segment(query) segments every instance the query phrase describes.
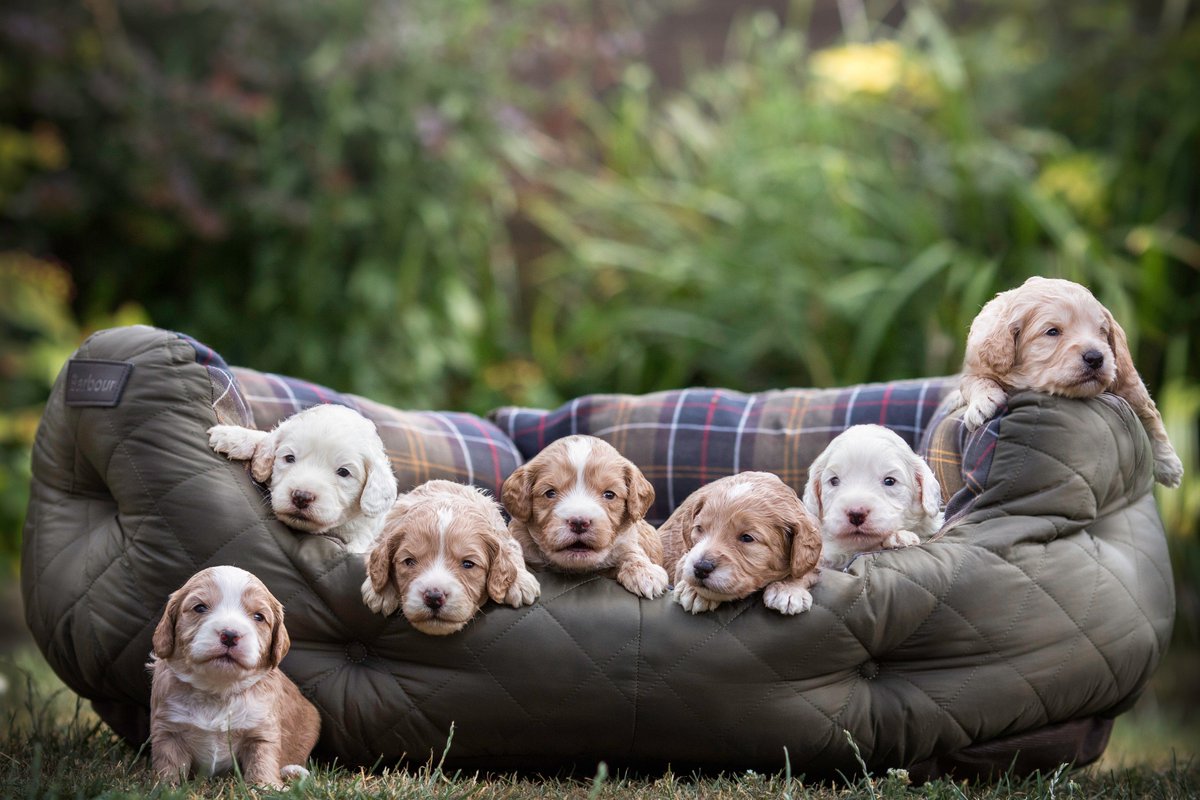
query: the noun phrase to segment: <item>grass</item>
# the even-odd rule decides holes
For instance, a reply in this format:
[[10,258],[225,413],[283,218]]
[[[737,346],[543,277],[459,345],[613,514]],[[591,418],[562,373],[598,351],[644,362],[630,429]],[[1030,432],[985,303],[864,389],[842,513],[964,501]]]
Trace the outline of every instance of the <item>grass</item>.
[[448,774],[434,761],[414,769],[351,770],[331,763],[316,764],[309,779],[279,792],[249,787],[235,775],[173,787],[156,786],[146,753],[126,745],[92,713],[89,706],[62,685],[33,648],[27,646],[0,660],[0,718],[7,722],[0,736],[0,797],[213,798],[274,797],[334,798],[456,798],[522,800],[538,798],[643,798],[647,800],[763,798],[830,800],[834,798],[984,798],[1186,798],[1200,794],[1200,764],[1171,752],[1194,752],[1196,733],[1158,709],[1152,713],[1140,707],[1119,720],[1108,754],[1100,765],[1084,770],[1061,769],[1023,779],[1005,777],[994,783],[973,785],[942,779],[913,787],[902,770],[868,777],[865,770],[836,785],[805,783],[802,776],[748,772],[705,777],[670,773],[648,777],[610,774],[602,762],[592,777],[568,779],[515,775]]

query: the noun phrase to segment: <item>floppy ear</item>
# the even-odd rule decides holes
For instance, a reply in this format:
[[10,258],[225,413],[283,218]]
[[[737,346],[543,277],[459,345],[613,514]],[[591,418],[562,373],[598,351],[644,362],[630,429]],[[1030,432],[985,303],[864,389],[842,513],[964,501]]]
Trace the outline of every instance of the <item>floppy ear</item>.
[[822,539],[818,521],[797,496],[790,504],[788,527],[792,535],[790,557],[790,574],[792,578],[799,578],[811,572],[817,567],[822,551]]
[[626,505],[626,513],[631,522],[643,519],[655,500],[655,492],[653,486],[645,477],[638,467],[629,461],[624,467],[624,478],[627,490]]
[[683,563],[684,557],[696,543],[693,534],[695,517],[703,507],[707,494],[707,484],[693,492],[684,501],[657,530],[663,547],[663,564],[669,575],[673,576],[676,584],[683,578],[677,573],[679,566]]
[[398,527],[393,528],[389,525],[377,540],[365,558],[367,575],[372,587],[377,594],[382,594],[387,587],[392,577],[393,567],[396,554],[404,538],[404,532],[402,528]]
[[277,667],[290,649],[290,638],[284,623],[284,610],[281,602],[272,595],[270,596],[274,620],[272,627],[272,635],[269,666]]
[[986,304],[972,322],[967,342],[965,364],[969,372],[973,366],[998,376],[1004,376],[1011,372],[1016,364],[1017,351],[1016,342],[1021,330],[1021,320],[1016,318],[1010,301],[1002,295],[998,295]]
[[170,595],[162,616],[154,632],[152,639],[152,649],[155,656],[165,659],[170,657],[174,652],[176,640],[176,629],[183,599],[182,588]]
[[225,455],[228,459],[238,461],[250,461],[254,456],[257,446],[269,435],[265,431],[233,425],[214,425],[207,430],[210,447],[218,453]]
[[253,478],[260,483],[268,485],[272,474],[278,438],[278,427],[265,436],[256,445],[251,462],[251,473]]
[[817,457],[810,465],[802,502],[809,511],[818,518],[823,517],[822,486],[824,469],[828,461],[828,446]]
[[941,488],[931,468],[925,460],[914,454],[913,459],[915,478],[918,493],[914,499],[914,505],[919,505],[924,515],[932,519],[937,516],[941,506],[942,496]]
[[1142,381],[1133,363],[1126,334],[1122,327],[1108,309],[1104,308],[1104,313],[1108,327],[1108,342],[1115,361],[1116,371],[1112,386],[1106,388],[1122,396],[1126,396],[1123,390],[1141,385]]
[[389,510],[396,501],[398,494],[396,479],[385,451],[380,443],[377,447],[373,447],[365,462],[366,478],[360,500],[360,508],[367,517],[375,517]]
[[512,518],[526,523],[532,515],[531,497],[533,478],[533,471],[528,463],[518,468],[505,479],[501,489],[501,502]]
[[493,557],[489,567],[487,578],[487,594],[495,603],[504,603],[508,591],[516,581],[518,572],[523,566],[523,557],[519,546],[506,532],[501,536],[497,531],[488,536],[489,548],[494,549]]

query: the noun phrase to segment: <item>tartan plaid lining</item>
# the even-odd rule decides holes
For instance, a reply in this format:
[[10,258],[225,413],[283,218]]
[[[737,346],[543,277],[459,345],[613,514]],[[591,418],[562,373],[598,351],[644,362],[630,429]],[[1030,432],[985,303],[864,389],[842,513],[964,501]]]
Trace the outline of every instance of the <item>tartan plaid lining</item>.
[[212,405],[219,423],[256,428],[252,409],[239,392],[232,370],[218,353],[195,339],[182,333],[175,334],[192,346],[196,354],[196,362],[206,368],[213,385],[213,398]]
[[943,406],[938,408],[919,451],[932,468],[948,500],[945,511],[946,524],[953,522],[969,512],[986,485],[1002,422],[1008,411],[1007,406],[1001,408],[998,414],[974,432],[968,432],[962,422],[963,407],[952,410]]

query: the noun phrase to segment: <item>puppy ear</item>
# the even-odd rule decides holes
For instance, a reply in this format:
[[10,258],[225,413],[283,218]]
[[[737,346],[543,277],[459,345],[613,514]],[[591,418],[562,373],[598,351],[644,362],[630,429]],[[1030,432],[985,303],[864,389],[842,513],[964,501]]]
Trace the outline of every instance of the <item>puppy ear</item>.
[[1103,308],[1108,328],[1108,334],[1107,339],[1115,361],[1116,373],[1110,389],[1119,395],[1125,396],[1123,390],[1142,384],[1141,379],[1133,363],[1126,334],[1122,327],[1107,308]]
[[520,547],[505,531],[502,536],[497,531],[488,537],[490,546],[495,550],[487,575],[487,594],[496,603],[504,603],[508,591],[516,581],[519,571],[523,566],[523,558]]
[[391,521],[396,515],[394,510],[383,532],[365,557],[367,575],[375,592],[381,595],[391,581],[395,557],[404,537],[404,532],[402,528],[392,526]]
[[925,460],[914,454],[914,469],[917,493],[913,503],[920,506],[925,517],[933,518],[937,516],[941,506],[942,496],[941,488],[931,468]]
[[270,597],[274,620],[272,627],[272,637],[269,656],[269,667],[277,667],[290,649],[290,638],[284,623],[284,610],[280,601],[272,595]]
[[278,437],[278,428],[264,436],[256,445],[251,462],[251,473],[254,480],[262,484],[268,484],[272,475]]
[[360,500],[360,508],[367,517],[374,517],[386,512],[396,501],[398,494],[396,479],[385,451],[381,443],[374,447],[364,463],[366,474],[366,478]]
[[161,659],[169,658],[174,652],[176,640],[176,630],[183,597],[181,589],[170,595],[162,616],[154,632],[152,640],[152,647],[154,655]]
[[1002,295],[998,295],[986,304],[972,322],[966,346],[966,369],[973,372],[972,367],[982,367],[984,371],[1002,377],[1011,372],[1015,366],[1017,354],[1016,342],[1021,330],[1021,320],[1016,318],[1011,303]]
[[254,456],[257,446],[269,435],[267,432],[235,425],[215,425],[208,429],[210,447],[218,453],[225,455],[228,459],[236,461],[250,461]]
[[649,510],[655,500],[655,492],[653,486],[645,477],[638,467],[629,461],[624,468],[624,478],[627,490],[626,507],[626,514],[631,521],[641,520]]
[[518,468],[506,478],[502,485],[501,492],[501,500],[504,507],[513,518],[523,522],[529,521],[532,513],[531,497],[533,478],[533,471],[528,463]]
[[804,506],[813,514],[820,519],[823,515],[822,487],[823,479],[823,474],[828,458],[826,449],[821,452],[809,467],[808,475],[802,501]]
[[799,578],[811,572],[817,567],[822,551],[822,538],[819,528],[819,522],[797,496],[792,504],[789,525],[792,536],[789,567],[791,578]]

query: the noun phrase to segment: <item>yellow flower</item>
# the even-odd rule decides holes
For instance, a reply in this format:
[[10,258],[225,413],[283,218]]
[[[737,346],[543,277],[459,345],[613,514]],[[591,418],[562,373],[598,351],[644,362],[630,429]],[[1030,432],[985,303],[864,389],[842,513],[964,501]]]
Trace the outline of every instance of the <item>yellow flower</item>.
[[877,97],[888,95],[898,90],[906,91],[923,103],[932,103],[938,95],[936,82],[931,72],[921,61],[918,55],[905,49],[896,41],[882,41],[866,44],[850,44],[818,51],[812,56],[810,65],[820,93],[829,100],[842,100],[855,95]]
[[1085,153],[1075,153],[1051,162],[1044,167],[1036,181],[1037,188],[1047,195],[1061,200],[1082,220],[1095,223],[1103,223],[1107,217],[1107,188],[1111,175],[1111,168],[1096,156]]

